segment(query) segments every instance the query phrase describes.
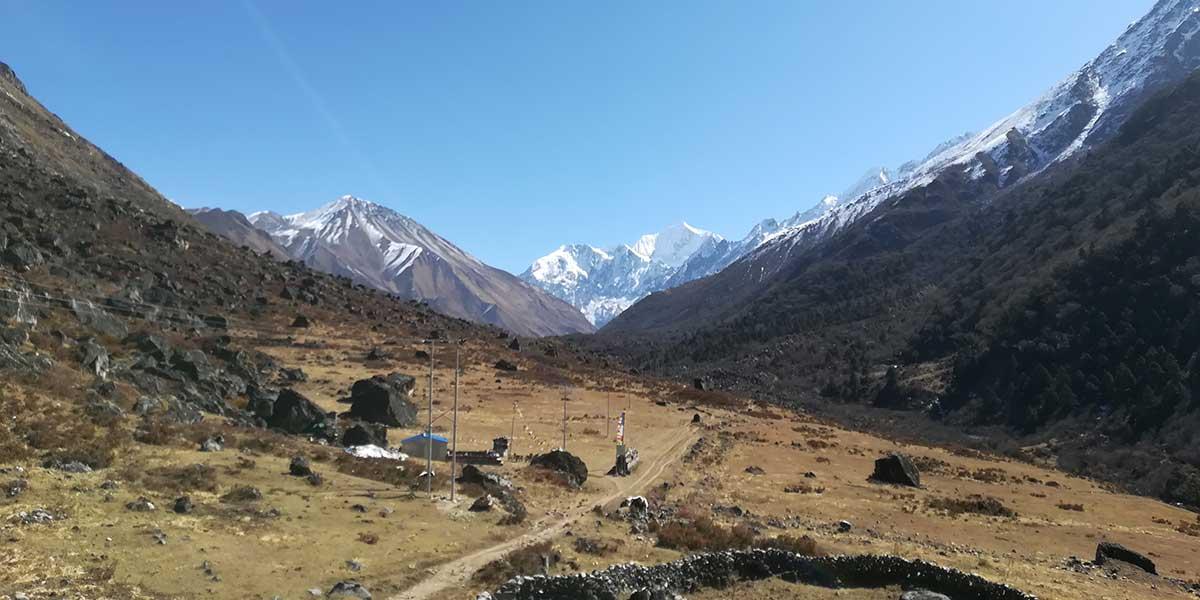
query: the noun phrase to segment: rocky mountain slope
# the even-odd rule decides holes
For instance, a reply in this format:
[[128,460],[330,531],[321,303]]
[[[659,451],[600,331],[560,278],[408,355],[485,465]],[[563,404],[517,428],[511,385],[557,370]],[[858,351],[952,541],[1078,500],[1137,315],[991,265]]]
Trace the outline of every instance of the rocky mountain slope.
[[[1103,84],[1127,91],[1120,102],[1107,104],[1099,124],[1123,111],[1122,124],[1091,128],[1075,151],[1067,144],[1040,169],[1013,183],[997,168],[982,172],[955,162],[928,181],[890,197],[861,218],[840,225],[831,216],[814,226],[831,228],[823,241],[804,246],[791,233],[769,242],[715,276],[647,297],[608,325],[598,340],[626,353],[638,368],[701,380],[709,385],[840,412],[886,427],[891,418],[854,411],[852,404],[915,410],[987,439],[1011,438],[1068,468],[1122,482],[1140,491],[1200,506],[1200,469],[1183,441],[1195,427],[1196,362],[1194,258],[1178,244],[1194,235],[1197,206],[1196,135],[1200,78],[1194,73],[1172,84],[1168,75],[1196,62],[1200,51],[1186,35],[1200,24],[1197,2],[1163,2],[1125,33],[1119,45],[1152,53],[1140,60],[1143,101],[1117,78]],[[1118,53],[1110,48],[1092,66]]]
[[590,323],[573,307],[501,270],[493,268],[413,220],[383,206],[351,196],[345,196],[312,211],[285,216],[267,212],[254,213],[247,218],[228,212],[197,212],[193,215],[215,231],[240,244],[253,236],[245,231],[246,223],[263,232],[288,257],[325,272],[337,274],[408,299],[422,300],[440,312],[469,320],[497,325],[520,335],[541,336],[594,331]]
[[[1103,52],[1034,101],[976,134],[965,134],[935,148],[925,159],[905,164],[886,183],[844,201],[818,217],[781,227],[714,280],[647,300],[609,325],[616,332],[685,327],[733,309],[767,287],[805,257],[806,253],[882,206],[886,211],[909,191],[928,186],[941,177],[964,177],[974,185],[1004,188],[1111,138],[1130,113],[1151,94],[1182,79],[1200,65],[1200,6],[1193,0],[1160,0],[1146,16],[1134,23]],[[737,293],[721,295],[730,289]]]
[[239,245],[248,247],[261,254],[266,254],[278,260],[288,260],[290,257],[285,249],[278,245],[270,235],[254,226],[241,212],[216,208],[187,209],[187,212],[211,231]]

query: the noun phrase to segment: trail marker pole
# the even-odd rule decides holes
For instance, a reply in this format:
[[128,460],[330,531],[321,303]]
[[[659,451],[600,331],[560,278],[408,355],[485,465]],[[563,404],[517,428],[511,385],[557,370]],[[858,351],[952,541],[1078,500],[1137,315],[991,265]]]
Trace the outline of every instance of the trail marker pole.
[[455,502],[456,496],[457,458],[457,422],[460,376],[460,352],[461,340],[459,340],[455,347],[455,369],[452,432],[452,461],[451,484],[451,492],[450,496],[451,502]]
[[435,341],[431,339],[427,341],[430,347],[429,387],[428,392],[428,422],[426,434],[427,450],[427,467],[426,471],[427,491],[427,495],[432,499],[432,487],[433,475],[432,458],[433,454],[432,447],[433,443],[432,434],[433,412],[433,392],[434,370],[434,359]]

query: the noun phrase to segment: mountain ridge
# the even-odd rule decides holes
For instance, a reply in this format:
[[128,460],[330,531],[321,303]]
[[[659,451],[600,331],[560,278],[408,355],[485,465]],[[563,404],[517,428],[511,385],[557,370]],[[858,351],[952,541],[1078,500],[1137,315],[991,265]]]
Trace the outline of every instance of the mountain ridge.
[[[519,335],[540,336],[590,332],[595,329],[573,307],[499,269],[489,266],[412,219],[387,207],[352,196],[347,195],[309,211],[284,216],[264,210],[244,217],[245,221],[268,236],[288,257],[323,271],[348,277],[356,281],[403,297],[425,301],[434,309],[449,315],[503,327]],[[208,214],[196,214],[202,221]]]

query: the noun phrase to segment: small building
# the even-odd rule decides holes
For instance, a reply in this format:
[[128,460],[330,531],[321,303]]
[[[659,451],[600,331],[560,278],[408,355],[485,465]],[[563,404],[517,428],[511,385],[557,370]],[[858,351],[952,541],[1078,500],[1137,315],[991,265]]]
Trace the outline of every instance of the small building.
[[423,432],[400,441],[402,453],[409,455],[411,459],[421,460],[427,458],[430,446],[432,446],[432,459],[440,461],[448,460],[448,440],[444,437]]

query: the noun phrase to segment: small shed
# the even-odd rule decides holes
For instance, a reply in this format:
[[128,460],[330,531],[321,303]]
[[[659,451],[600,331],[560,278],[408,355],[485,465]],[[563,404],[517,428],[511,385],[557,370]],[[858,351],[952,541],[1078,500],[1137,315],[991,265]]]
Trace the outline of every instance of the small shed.
[[402,452],[417,460],[425,459],[428,455],[430,444],[432,447],[432,459],[442,461],[448,460],[448,440],[444,437],[423,432],[400,441]]

